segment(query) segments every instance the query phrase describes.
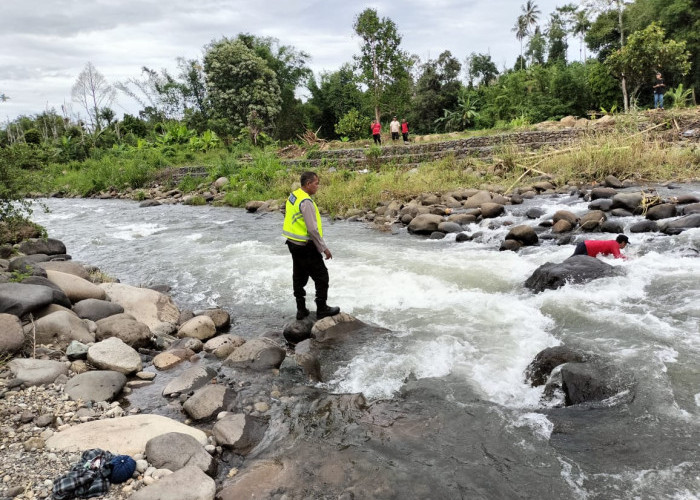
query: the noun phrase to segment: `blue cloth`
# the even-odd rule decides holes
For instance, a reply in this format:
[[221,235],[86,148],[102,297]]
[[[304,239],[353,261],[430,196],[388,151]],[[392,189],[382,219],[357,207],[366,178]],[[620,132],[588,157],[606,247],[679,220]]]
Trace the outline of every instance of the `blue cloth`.
[[664,94],[662,93],[654,93],[654,107],[657,108],[663,108],[663,102]]
[[117,455],[111,461],[112,471],[110,479],[113,484],[126,482],[130,478],[131,478],[136,468],[136,463],[134,459],[127,455]]

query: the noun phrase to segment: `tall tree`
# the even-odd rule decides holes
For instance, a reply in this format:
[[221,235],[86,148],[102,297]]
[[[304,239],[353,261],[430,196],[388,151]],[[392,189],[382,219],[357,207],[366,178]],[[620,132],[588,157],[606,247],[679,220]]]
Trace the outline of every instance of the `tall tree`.
[[495,80],[498,75],[498,70],[490,55],[491,54],[479,54],[472,52],[470,56],[467,59],[467,66],[469,78],[469,85],[472,87],[476,78],[481,85],[488,85]]
[[530,59],[530,64],[545,64],[545,52],[547,48],[547,41],[541,32],[539,26],[537,26],[534,33],[528,43],[528,47],[526,54]]
[[526,4],[521,7],[521,11],[524,22],[528,33],[532,33],[531,27],[536,26],[539,19],[541,12],[538,7],[533,0],[527,0]]
[[[685,42],[677,42],[673,40],[665,40],[665,31],[656,24],[652,24],[643,30],[637,31],[630,36],[626,45],[608,57],[606,63],[617,75],[626,75],[631,86],[630,98],[634,99],[643,85],[647,84],[656,71],[674,71],[685,75],[690,69],[690,54],[686,49]],[[622,96],[627,99],[627,94]],[[628,110],[629,102],[626,107]]]
[[462,66],[457,59],[453,57],[450,51],[445,51],[435,60],[428,60],[422,66],[422,71],[416,83],[414,99],[410,117],[413,129],[417,132],[426,133],[435,131],[435,121],[440,115],[443,109],[451,110],[456,106],[461,85],[458,77]]
[[215,127],[222,133],[237,134],[245,127],[249,127],[255,140],[259,131],[271,129],[280,110],[281,102],[280,90],[275,73],[267,64],[265,60],[259,56],[241,40],[233,40],[225,38],[212,42],[206,49],[204,57],[204,69],[207,79],[207,89],[212,105],[212,112],[216,120]]
[[80,105],[85,111],[90,122],[90,128],[95,132],[99,132],[101,128],[100,115],[100,110],[111,105],[116,97],[116,92],[114,88],[95,67],[91,62],[87,62],[84,68],[78,76],[72,88],[72,100]]
[[309,88],[311,95],[309,102],[315,112],[313,123],[314,130],[320,129],[319,136],[327,138],[336,138],[335,126],[343,116],[353,109],[362,111],[363,97],[362,92],[357,85],[351,64],[345,64],[337,71],[330,73],[321,73],[318,83],[314,78],[309,80]]
[[528,27],[524,16],[520,15],[517,19],[515,24],[511,31],[514,32],[516,37],[520,43],[520,69],[523,70],[523,40],[527,37],[528,31]]
[[361,81],[367,85],[370,90],[376,119],[380,121],[381,115],[380,110],[383,94],[388,86],[408,77],[407,63],[408,57],[400,48],[402,37],[398,32],[396,24],[389,18],[379,18],[375,9],[368,8],[358,15],[354,21],[353,28],[356,34],[362,39],[361,52],[355,58]]
[[566,63],[566,54],[568,49],[566,24],[564,18],[557,12],[550,14],[550,19],[547,25],[546,30],[548,41],[548,63],[553,64],[559,62]]
[[585,8],[576,10],[574,17],[572,29],[572,34],[579,37],[579,56],[581,61],[585,63],[586,57],[584,39],[591,26],[591,23],[588,12]]

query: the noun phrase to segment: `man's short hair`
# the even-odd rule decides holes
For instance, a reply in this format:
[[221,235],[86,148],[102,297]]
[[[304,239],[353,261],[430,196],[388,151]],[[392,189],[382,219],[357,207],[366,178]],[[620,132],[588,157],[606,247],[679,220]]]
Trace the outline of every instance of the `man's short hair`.
[[313,181],[314,179],[318,177],[318,175],[314,172],[310,171],[306,171],[301,174],[300,179],[300,183],[302,187]]
[[628,244],[629,242],[629,240],[627,236],[623,234],[621,234],[617,236],[616,241],[619,244],[623,243]]

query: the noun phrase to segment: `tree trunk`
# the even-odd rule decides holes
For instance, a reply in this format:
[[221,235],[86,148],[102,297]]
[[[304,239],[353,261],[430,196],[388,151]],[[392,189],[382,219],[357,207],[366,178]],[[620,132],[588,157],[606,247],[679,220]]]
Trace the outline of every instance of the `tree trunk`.
[[629,100],[627,91],[626,80],[624,73],[621,76],[621,85],[623,96],[623,100],[624,110],[626,114],[629,110]]

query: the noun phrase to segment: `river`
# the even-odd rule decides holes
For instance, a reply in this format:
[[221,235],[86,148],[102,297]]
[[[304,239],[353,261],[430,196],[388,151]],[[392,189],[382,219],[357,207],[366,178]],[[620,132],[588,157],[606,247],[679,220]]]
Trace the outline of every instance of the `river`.
[[[541,263],[562,261],[573,252],[573,246],[546,241],[517,253],[496,251],[509,228],[501,222],[537,224],[523,217],[528,207],[539,206],[545,210],[544,220],[560,208],[583,214],[588,203],[571,196],[542,197],[511,208],[505,216],[467,227],[483,234],[471,242],[456,243],[453,234],[436,241],[410,235],[402,228],[393,233],[377,232],[360,223],[324,221],[324,234],[335,258],[327,262],[331,279],[329,302],[361,320],[391,330],[385,335],[373,337],[354,351],[349,362],[336,366],[323,387],[332,393],[362,392],[369,401],[392,400],[410,374],[431,385],[457,384],[490,409],[488,419],[497,418],[502,429],[513,432],[511,456],[527,456],[527,449],[556,461],[558,472],[541,478],[516,476],[511,489],[523,498],[546,491],[563,491],[572,498],[700,498],[700,230],[694,229],[672,237],[651,233],[630,235],[629,260],[605,260],[625,268],[626,275],[534,294],[522,284]],[[106,273],[132,285],[168,284],[175,302],[182,308],[222,307],[233,315],[232,332],[250,338],[281,327],[295,315],[291,286],[291,259],[280,235],[282,216],[278,213],[253,214],[225,207],[170,205],[140,209],[135,202],[113,200],[45,199],[49,214],[36,209],[34,219],[47,228],[50,236],[62,240],[75,260],[97,265]],[[541,402],[542,388],[532,388],[524,381],[524,370],[540,350],[561,344],[605,357],[638,382],[634,402],[596,410],[554,409]],[[673,193],[700,194],[700,186],[688,185]],[[530,482],[551,481],[552,487],[531,488]],[[619,219],[626,227],[638,218]],[[453,412],[455,400],[442,402]]]

